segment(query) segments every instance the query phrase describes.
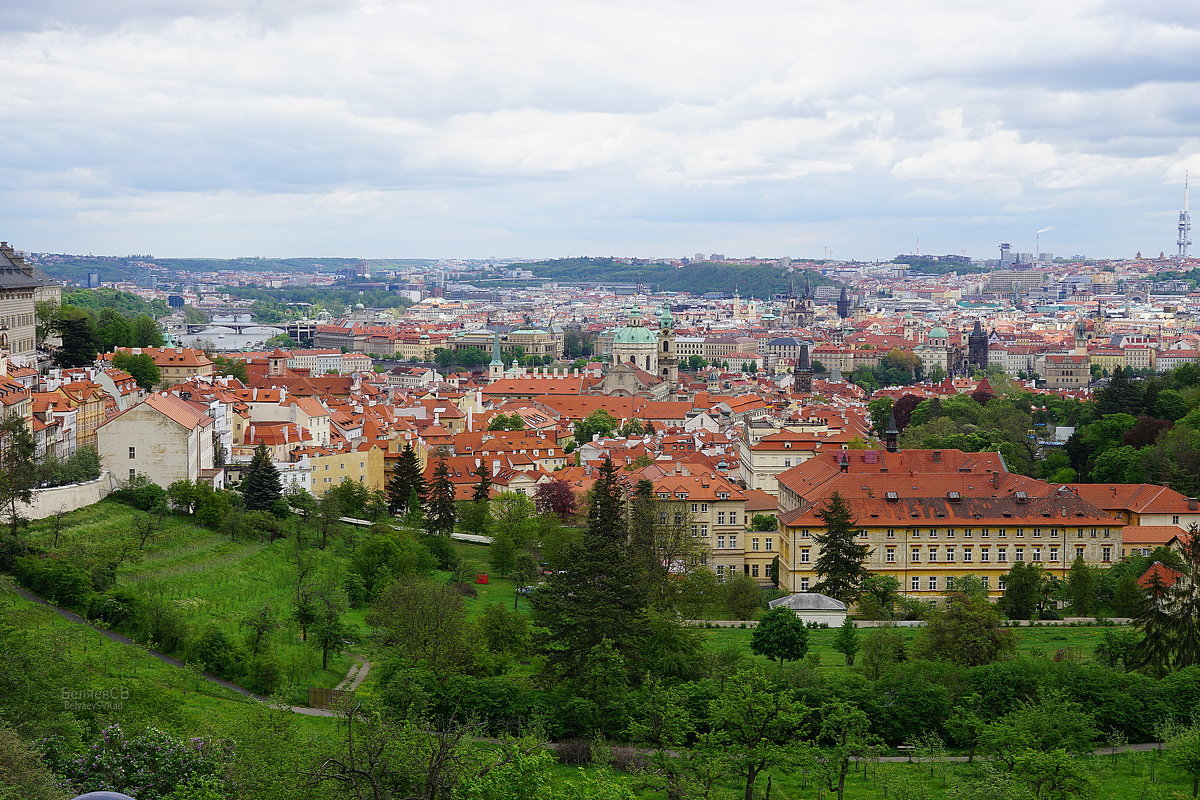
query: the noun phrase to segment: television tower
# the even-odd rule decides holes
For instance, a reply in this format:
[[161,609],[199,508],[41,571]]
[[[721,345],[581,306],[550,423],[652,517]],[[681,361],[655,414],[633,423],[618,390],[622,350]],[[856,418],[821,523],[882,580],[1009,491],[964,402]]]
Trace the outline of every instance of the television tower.
[[1178,228],[1178,237],[1177,241],[1178,251],[1178,259],[1183,260],[1189,257],[1188,249],[1191,245],[1190,234],[1191,230],[1190,215],[1188,208],[1189,202],[1189,187],[1188,172],[1185,170],[1185,200],[1183,210],[1179,213]]

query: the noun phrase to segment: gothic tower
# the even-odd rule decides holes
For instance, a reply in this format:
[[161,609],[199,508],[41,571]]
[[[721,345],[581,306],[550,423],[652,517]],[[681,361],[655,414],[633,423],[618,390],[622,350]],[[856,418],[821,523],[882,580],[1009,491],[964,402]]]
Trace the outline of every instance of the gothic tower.
[[675,337],[673,327],[673,319],[668,305],[664,304],[658,312],[659,329],[658,334],[658,360],[659,374],[672,390],[678,385],[678,375],[679,359],[676,349]]
[[968,362],[970,366],[980,370],[986,370],[988,363],[988,338],[981,326],[980,322],[976,320],[973,329],[968,337]]
[[851,312],[851,304],[847,290],[843,285],[836,305],[838,317],[842,319],[849,319]]
[[797,393],[811,393],[812,389],[813,375],[810,353],[809,344],[805,343],[800,346],[799,353],[795,370],[793,388]]

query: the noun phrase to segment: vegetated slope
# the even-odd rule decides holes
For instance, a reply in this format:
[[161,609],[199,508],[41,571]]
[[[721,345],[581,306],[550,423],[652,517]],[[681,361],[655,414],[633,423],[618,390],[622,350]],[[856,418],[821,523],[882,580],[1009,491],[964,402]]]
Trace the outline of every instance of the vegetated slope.
[[643,283],[649,289],[661,291],[685,291],[695,293],[718,292],[731,293],[737,290],[744,296],[766,298],[775,293],[786,293],[793,284],[797,294],[801,293],[806,280],[813,286],[835,284],[813,270],[788,271],[774,264],[747,265],[711,262],[696,262],[680,267],[665,264],[620,262],[613,258],[583,257],[512,265],[531,270],[537,277],[567,282],[588,282]]
[[[271,636],[272,649],[282,669],[284,681],[296,686],[295,702],[306,703],[306,686],[333,686],[343,677],[353,658],[346,654],[331,656],[328,670],[320,670],[321,654],[311,643],[302,642],[299,628],[290,617],[296,581],[295,553],[292,538],[281,538],[272,542],[233,541],[178,514],[168,514],[162,517],[161,528],[148,540],[144,548],[117,570],[117,585],[136,587],[143,598],[178,610],[192,631],[201,631],[211,624],[217,626],[229,642],[242,642],[248,633],[242,622],[253,613],[268,605],[281,626]],[[30,543],[40,549],[69,558],[118,546],[128,539],[146,513],[109,499],[64,516],[58,548],[53,547],[51,519],[32,524],[29,534]],[[340,583],[345,573],[344,562],[332,552],[308,549],[309,556],[331,582]],[[363,616],[361,610],[347,613],[347,623],[361,625]]]

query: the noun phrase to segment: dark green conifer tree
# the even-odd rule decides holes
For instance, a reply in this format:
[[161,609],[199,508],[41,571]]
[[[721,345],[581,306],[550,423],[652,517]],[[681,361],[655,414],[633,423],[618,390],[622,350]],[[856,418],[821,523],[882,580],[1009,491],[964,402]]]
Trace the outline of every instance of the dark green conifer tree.
[[861,592],[862,584],[869,573],[864,564],[869,550],[867,545],[858,543],[860,530],[853,519],[849,506],[838,492],[834,492],[823,509],[818,512],[825,526],[825,532],[813,536],[814,541],[820,546],[820,552],[815,565],[815,571],[820,579],[813,590],[850,604],[855,601]]
[[423,497],[426,489],[419,459],[411,444],[406,444],[393,470],[393,474],[387,488],[389,512],[395,515],[403,514],[408,507],[410,496],[414,490],[419,497]]
[[449,477],[449,469],[444,459],[439,459],[435,467],[433,481],[428,490],[426,498],[426,529],[429,534],[448,535],[453,531],[457,516],[455,501],[455,488]]
[[548,661],[548,668],[560,677],[578,674],[588,653],[607,639],[633,669],[646,635],[646,594],[628,550],[625,494],[626,490],[616,466],[606,457],[593,488],[586,528],[580,545],[571,547],[564,557],[564,569],[550,576],[546,584],[532,596],[534,623],[546,630],[540,642]]
[[269,510],[282,499],[283,491],[278,471],[271,459],[267,446],[260,444],[256,449],[252,458],[244,473],[241,486],[246,510]]

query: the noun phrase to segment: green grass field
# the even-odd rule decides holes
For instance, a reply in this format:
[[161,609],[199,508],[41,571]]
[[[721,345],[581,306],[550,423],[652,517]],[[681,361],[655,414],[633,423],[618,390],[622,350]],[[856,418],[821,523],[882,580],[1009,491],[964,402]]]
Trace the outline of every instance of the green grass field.
[[[328,669],[321,670],[319,650],[301,641],[299,628],[288,618],[295,575],[290,538],[268,543],[232,541],[179,515],[165,515],[162,526],[140,554],[140,561],[123,565],[118,572],[118,584],[136,584],[149,596],[160,597],[177,607],[195,630],[214,623],[233,641],[243,641],[245,633],[240,620],[267,604],[282,622],[272,641],[294,702],[306,702],[308,686],[331,687],[340,682],[353,660],[350,654],[331,656]],[[52,545],[52,523],[45,519],[30,526],[29,539],[37,547],[64,554],[86,550],[128,536],[140,512],[117,502],[106,501],[70,513],[63,519],[63,531],[56,549]],[[330,574],[337,576],[342,566],[338,559],[318,553]],[[363,612],[349,612],[345,621],[365,632]]]

